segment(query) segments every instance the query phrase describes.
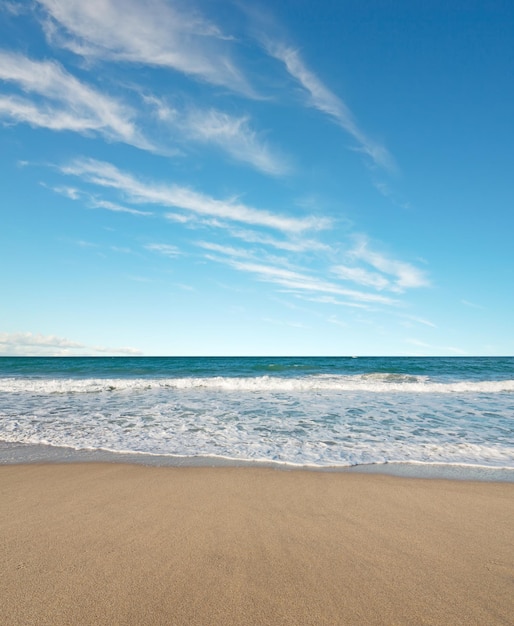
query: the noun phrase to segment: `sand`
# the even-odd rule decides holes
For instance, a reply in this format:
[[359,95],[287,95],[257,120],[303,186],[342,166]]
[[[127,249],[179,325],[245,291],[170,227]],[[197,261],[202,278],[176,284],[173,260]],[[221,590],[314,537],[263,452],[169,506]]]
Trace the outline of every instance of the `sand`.
[[176,625],[417,625],[425,624],[472,625],[514,624],[514,484],[397,478],[388,476],[243,468],[161,468],[111,464],[9,465],[0,467],[0,623],[7,625],[171,624]]

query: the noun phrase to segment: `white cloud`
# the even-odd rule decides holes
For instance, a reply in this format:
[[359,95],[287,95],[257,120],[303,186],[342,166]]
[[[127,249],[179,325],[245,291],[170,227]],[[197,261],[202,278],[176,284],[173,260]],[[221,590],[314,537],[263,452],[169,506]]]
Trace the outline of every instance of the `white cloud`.
[[393,259],[371,249],[369,243],[365,237],[359,237],[356,246],[349,252],[349,256],[353,259],[362,261],[367,264],[386,275],[394,278],[390,289],[394,291],[401,292],[409,288],[413,288],[429,286],[430,283],[424,272],[409,263]]
[[185,215],[184,214],[172,213],[168,212],[164,214],[165,218],[173,222],[187,225],[187,227],[191,229],[205,228],[212,228],[229,229],[230,227],[228,222],[214,217],[205,217],[192,213]]
[[169,124],[178,124],[179,114],[177,109],[170,107],[166,101],[154,95],[140,94],[143,101],[146,104],[153,110],[153,114],[159,121],[168,123]]
[[63,338],[53,335],[34,334],[29,332],[8,333],[2,332],[0,335],[0,345],[45,347],[56,348],[83,348],[82,344]]
[[[61,186],[50,187],[54,192],[58,194],[73,200],[79,200],[83,195],[81,191],[76,188],[68,186],[63,185]],[[43,187],[47,187],[47,184],[42,183]]]
[[381,195],[391,201],[395,205],[403,209],[407,210],[411,209],[411,204],[400,197],[393,191],[387,183],[375,179],[371,181],[373,185]]
[[190,137],[198,141],[216,145],[227,152],[233,159],[246,163],[263,172],[273,175],[283,175],[288,173],[290,169],[284,158],[275,153],[251,126],[248,116],[236,117],[215,109],[205,110],[193,109],[183,119],[185,125],[181,122],[183,128]]
[[125,213],[138,216],[149,216],[153,215],[151,212],[139,210],[119,205],[119,204],[104,200],[93,197],[89,197],[89,205],[94,208],[99,208],[108,210],[108,211]]
[[13,94],[0,96],[0,116],[16,122],[21,122],[58,131],[68,130],[84,134],[97,133],[110,140],[122,142],[146,149],[151,149],[150,145],[140,134],[133,121],[134,113],[131,109],[118,101],[81,82],[55,61],[40,61],[32,60],[20,54],[0,50],[0,80],[14,84],[24,92],[33,95],[33,100]]
[[259,280],[276,284],[293,291],[321,293],[344,296],[356,301],[386,304],[395,304],[394,300],[384,296],[346,289],[334,283],[329,282],[308,274],[283,267],[279,267],[254,261],[253,259],[238,260],[244,256],[237,248],[233,253],[232,247],[212,246],[210,248],[228,256],[222,257],[208,257],[212,260],[224,263],[237,270],[255,275]]
[[88,207],[95,208],[105,209],[109,211],[116,212],[125,213],[138,216],[152,216],[153,213],[123,206],[103,199],[98,198],[81,190],[67,186],[56,186],[50,188],[55,192],[76,201],[82,200],[86,203]]
[[135,203],[157,204],[163,206],[189,210],[197,214],[272,228],[286,232],[295,233],[310,229],[318,229],[328,227],[329,221],[323,218],[309,217],[301,218],[289,217],[250,207],[238,202],[229,200],[218,200],[189,188],[173,184],[145,183],[107,163],[89,159],[79,159],[60,169],[65,173],[78,176],[94,184],[119,190],[131,201]]
[[369,310],[371,306],[360,303],[344,301],[336,298],[336,297],[328,295],[314,296],[306,296],[303,294],[296,294],[296,297],[302,300],[312,302],[332,305],[363,309]]
[[116,348],[111,348],[99,346],[93,347],[54,335],[50,335],[34,334],[30,332],[18,332],[12,333],[0,332],[0,354],[17,356],[55,356],[80,355],[100,353],[131,355],[138,355],[143,354],[138,349],[128,347]]
[[294,252],[329,251],[329,246],[315,240],[298,238],[292,239],[279,239],[246,229],[231,229],[230,232],[232,236],[248,243],[255,243],[273,247],[277,249]]
[[272,148],[262,134],[253,129],[248,115],[235,116],[214,108],[204,109],[196,107],[185,108],[181,110],[154,96],[143,96],[143,100],[152,108],[157,119],[188,143],[195,142],[214,146],[224,151],[233,159],[248,165],[262,172],[276,176],[284,175],[290,172],[290,166],[284,156],[280,155],[276,149]]
[[161,0],[88,0],[38,0],[38,4],[47,11],[46,31],[48,37],[53,43],[65,47],[82,56],[104,60],[108,59],[170,68],[190,76],[243,93],[251,93],[250,86],[230,58],[229,48],[231,37],[226,36],[216,25],[187,7],[187,3],[172,2]]
[[368,302],[380,302],[384,304],[391,304],[392,300],[389,298],[367,293],[342,288],[335,284],[301,273],[281,268],[254,263],[242,263],[233,261],[231,265],[237,269],[253,273],[257,275],[259,279],[278,284],[291,289],[304,290],[315,292],[322,292],[343,295],[358,300]]
[[384,276],[375,272],[371,272],[365,269],[358,267],[351,267],[343,265],[339,265],[332,268],[332,272],[338,276],[338,278],[349,281],[355,282],[361,285],[366,286],[373,287],[379,290],[390,287],[390,283]]
[[153,244],[149,244],[145,246],[146,249],[151,251],[156,252],[165,256],[174,258],[181,255],[181,251],[176,246],[168,244],[159,244],[155,243]]
[[220,253],[227,256],[234,258],[243,258],[247,259],[252,257],[252,253],[248,250],[244,250],[220,244],[209,242],[200,241],[196,244],[202,248],[210,251]]
[[191,216],[180,214],[167,212],[165,215],[166,218],[171,221],[183,224],[187,224],[189,222],[194,221],[194,218]]
[[241,248],[236,248],[232,246],[203,241],[197,241],[196,245],[211,252],[219,253],[226,257],[243,259],[260,263],[264,260],[269,264],[285,267],[291,267],[290,259],[284,256],[277,256],[261,249]]
[[359,150],[371,158],[375,164],[390,170],[395,169],[394,159],[384,147],[370,139],[359,127],[352,113],[345,103],[324,85],[320,79],[306,67],[297,50],[282,44],[267,42],[266,47],[269,54],[282,62],[291,76],[309,93],[309,104],[325,114],[354,138],[359,146]]

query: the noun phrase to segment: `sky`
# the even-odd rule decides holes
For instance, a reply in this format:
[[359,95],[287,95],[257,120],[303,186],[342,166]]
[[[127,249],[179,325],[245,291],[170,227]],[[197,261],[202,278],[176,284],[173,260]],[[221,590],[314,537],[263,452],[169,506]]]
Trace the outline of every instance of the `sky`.
[[0,355],[264,355],[372,355],[514,355],[514,114],[514,3],[509,1],[333,0],[191,0],[0,0]]

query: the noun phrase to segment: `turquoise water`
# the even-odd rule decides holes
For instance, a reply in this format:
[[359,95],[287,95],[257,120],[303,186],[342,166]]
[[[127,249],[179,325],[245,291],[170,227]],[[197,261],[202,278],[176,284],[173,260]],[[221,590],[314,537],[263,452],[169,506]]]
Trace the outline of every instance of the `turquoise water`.
[[50,449],[59,458],[59,451],[108,452],[112,457],[123,459],[130,454],[156,459],[243,463],[247,462],[323,468],[393,464],[474,467],[514,470],[514,358],[147,358],[45,358],[3,357],[0,366],[0,463],[31,459],[26,450]]

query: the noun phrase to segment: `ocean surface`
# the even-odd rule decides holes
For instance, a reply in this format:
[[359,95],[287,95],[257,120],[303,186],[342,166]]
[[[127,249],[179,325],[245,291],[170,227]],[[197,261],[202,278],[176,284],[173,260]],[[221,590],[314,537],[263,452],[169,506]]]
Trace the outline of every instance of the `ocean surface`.
[[514,358],[368,358],[162,358],[158,357],[54,358],[2,357],[0,361],[0,463],[82,459],[135,460],[160,464],[261,464],[330,469],[355,468],[380,470],[393,467],[419,474],[420,468],[458,472],[470,478],[477,469],[484,475],[514,481]]

